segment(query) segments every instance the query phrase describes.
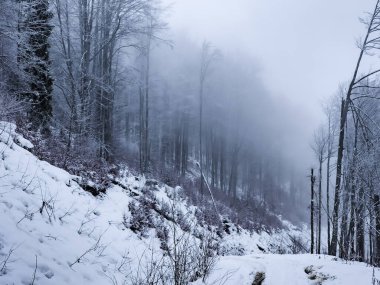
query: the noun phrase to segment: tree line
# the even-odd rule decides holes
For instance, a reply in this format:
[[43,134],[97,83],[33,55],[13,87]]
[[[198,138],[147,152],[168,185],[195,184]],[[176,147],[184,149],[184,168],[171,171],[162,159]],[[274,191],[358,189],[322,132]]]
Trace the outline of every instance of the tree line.
[[227,196],[229,205],[239,201],[258,201],[261,206],[282,213],[292,213],[298,220],[305,212],[306,207],[293,207],[303,203],[307,194],[305,180],[286,154],[286,150],[277,142],[284,132],[274,121],[282,120],[277,103],[271,97],[258,78],[255,63],[246,58],[240,59],[225,55],[206,41],[201,47],[185,37],[177,36],[174,40],[167,37],[166,8],[157,0],[3,0],[0,15],[0,90],[3,105],[0,113],[2,119],[15,119],[21,131],[36,144],[35,152],[41,157],[78,175],[82,175],[99,183],[107,183],[109,174],[122,162],[143,175],[159,177],[169,184],[185,184],[206,195],[213,191]]
[[[379,87],[378,76],[380,69],[373,68],[367,71],[365,61],[371,59],[376,59],[380,45],[380,1],[375,1],[375,9],[360,20],[367,30],[359,43],[359,55],[354,68],[352,80],[325,107],[327,122],[317,130],[312,146],[318,160],[318,176],[311,174],[311,224],[316,224],[311,232],[312,252],[321,253],[321,243],[327,245],[327,252],[332,255],[338,255],[343,258],[368,262],[379,266],[380,254],[380,238],[379,169],[378,163],[380,151],[379,146]],[[321,225],[322,213],[326,213],[327,237],[327,241],[321,241]],[[321,171],[326,166],[325,176]],[[325,184],[325,191],[322,191],[322,184]],[[329,185],[335,182],[334,188]],[[376,60],[372,60],[374,64],[376,67]],[[331,179],[335,174],[335,181]]]

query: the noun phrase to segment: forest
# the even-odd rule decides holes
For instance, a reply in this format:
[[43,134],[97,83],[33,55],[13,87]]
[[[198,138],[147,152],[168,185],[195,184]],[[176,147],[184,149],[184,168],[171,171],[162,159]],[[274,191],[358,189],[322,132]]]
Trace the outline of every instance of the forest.
[[[380,97],[379,70],[380,30],[380,0],[371,1],[372,9],[363,14],[358,11],[362,32],[357,41],[355,62],[345,82],[336,82],[336,91],[318,106],[322,111],[320,121],[309,127],[314,134],[309,138],[294,128],[303,119],[296,108],[285,97],[277,96],[262,78],[260,62],[245,52],[233,52],[208,40],[195,40],[185,33],[173,32],[168,18],[173,8],[165,1],[152,0],[0,0],[0,122],[16,123],[18,132],[33,144],[32,155],[81,178],[74,181],[97,197],[107,192],[112,185],[122,186],[117,178],[124,169],[154,185],[159,181],[170,187],[182,186],[190,202],[204,210],[203,219],[217,228],[220,220],[236,223],[246,230],[261,232],[283,227],[282,218],[304,229],[307,233],[303,241],[297,241],[304,252],[337,256],[342,259],[363,262],[375,266],[380,266]],[[140,211],[132,203],[129,211]],[[150,210],[161,213],[152,203]],[[148,196],[141,203],[151,203]],[[39,212],[44,212],[45,199]]]
[[[256,198],[280,213],[308,197],[303,187],[307,182],[280,144],[282,128],[273,122],[282,118],[273,118],[280,107],[275,105],[257,76],[255,66],[233,56],[228,57],[206,40],[201,47],[182,36],[172,39],[166,36],[165,8],[161,2],[136,0],[124,1],[64,1],[6,1],[1,13],[1,55],[2,63],[1,86],[3,118],[14,117],[21,121],[18,125],[36,145],[38,156],[76,174],[89,175],[94,169],[99,177],[91,177],[101,183],[107,184],[107,172],[117,164],[123,163],[148,176],[158,177],[169,184],[190,184],[208,193],[207,186],[200,182],[202,175],[210,188],[222,193],[233,203],[237,199],[249,201]],[[201,172],[195,181],[189,181],[187,173]],[[306,213],[306,206],[294,216],[299,220]]]

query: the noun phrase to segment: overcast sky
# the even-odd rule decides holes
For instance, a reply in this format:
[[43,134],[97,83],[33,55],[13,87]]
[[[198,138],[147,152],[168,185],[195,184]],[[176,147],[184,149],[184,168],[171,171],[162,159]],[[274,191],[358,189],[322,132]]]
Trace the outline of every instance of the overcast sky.
[[168,21],[173,32],[185,32],[192,39],[200,43],[205,39],[210,41],[225,53],[243,52],[255,58],[260,70],[260,75],[269,91],[275,96],[286,100],[298,110],[300,121],[299,125],[294,127],[297,131],[304,132],[305,141],[322,119],[321,103],[323,99],[336,92],[339,85],[350,79],[358,53],[356,46],[356,41],[363,33],[363,26],[359,21],[359,17],[364,15],[364,11],[370,11],[374,5],[374,0],[215,0],[163,0],[166,4],[173,3]]

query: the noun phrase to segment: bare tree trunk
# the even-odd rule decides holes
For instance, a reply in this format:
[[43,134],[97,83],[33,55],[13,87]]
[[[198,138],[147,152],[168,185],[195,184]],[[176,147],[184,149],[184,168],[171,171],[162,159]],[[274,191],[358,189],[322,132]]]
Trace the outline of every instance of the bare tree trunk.
[[68,139],[66,153],[63,165],[66,167],[67,157],[71,150],[71,143],[73,134],[76,130],[76,128],[78,121],[77,105],[76,94],[76,84],[74,76],[73,67],[73,60],[71,50],[72,45],[71,40],[68,5],[67,0],[65,2],[65,12],[62,11],[63,8],[60,0],[56,0],[55,5],[56,9],[56,13],[59,25],[58,24],[59,32],[59,38],[61,46],[62,52],[65,58],[67,74],[70,88],[67,95],[67,92],[62,92],[66,99],[66,102],[70,110],[69,129]]
[[182,128],[181,148],[181,175],[184,177],[186,173],[187,169],[188,155],[189,157],[188,151],[189,153],[189,144],[188,140],[189,126],[189,122],[188,115],[184,115],[183,117]]
[[337,252],[338,232],[338,224],[341,190],[342,162],[343,155],[345,124],[347,114],[345,114],[345,100],[342,100],[341,109],[340,125],[339,142],[338,147],[337,170],[336,182],[335,191],[333,211],[332,232],[332,236],[331,241],[330,250],[329,254],[335,256]]
[[221,138],[220,155],[220,163],[219,178],[220,182],[219,183],[220,189],[223,191],[225,191],[225,145],[224,138]]
[[358,135],[358,118],[355,122],[355,132],[354,145],[352,163],[350,167],[350,171],[348,179],[349,181],[348,186],[349,184],[350,200],[351,198],[350,222],[348,228],[348,236],[344,244],[347,255],[347,258],[354,255],[354,243],[355,225],[356,219],[355,215],[356,211],[356,198],[357,200],[356,193],[356,169],[358,150],[357,151]]
[[311,238],[311,248],[310,250],[312,255],[314,252],[314,185],[315,181],[314,170],[312,167],[311,172],[311,177],[310,175],[311,183],[311,196],[310,215],[310,220]]
[[231,169],[229,183],[229,194],[231,198],[232,196],[232,201],[234,204],[237,198],[237,191],[238,167],[237,158],[238,150],[234,150],[232,156],[231,165]]
[[181,163],[181,156],[182,158],[181,151],[181,123],[179,120],[176,124],[175,130],[174,141],[174,162],[175,170],[179,172],[180,171]]
[[79,0],[79,20],[81,57],[80,68],[80,88],[79,92],[80,102],[80,111],[81,121],[80,130],[81,134],[85,134],[88,127],[88,121],[90,114],[89,102],[90,90],[90,77],[89,73],[91,57],[91,43],[93,23],[94,4],[94,0]]
[[216,138],[214,133],[212,133],[211,140],[211,185],[214,189],[217,183],[217,177],[218,159],[218,150]]
[[203,196],[203,167],[202,150],[203,144],[202,146],[203,140],[202,142],[203,124],[203,89],[204,79],[201,71],[200,89],[199,94],[199,159],[200,175],[201,179],[200,180],[200,191]]
[[378,266],[380,262],[380,196],[377,194],[375,194],[373,200],[373,204],[375,215],[375,227],[376,231],[375,240],[375,244],[374,263],[375,266]]
[[322,215],[321,217],[322,211],[322,169],[323,157],[321,156],[319,160],[319,179],[318,188],[319,186],[318,193],[318,237],[317,250],[317,254],[320,254],[321,252],[321,227]]
[[203,164],[203,142],[202,138],[203,134],[203,105],[204,87],[207,76],[209,71],[210,65],[216,56],[216,52],[210,50],[210,43],[204,42],[202,46],[201,61],[200,71],[199,84],[199,165],[201,174],[200,185],[200,190],[203,195],[203,179],[204,175]]
[[144,123],[144,111],[143,113],[144,107],[144,98],[141,86],[139,89],[139,145],[140,143],[139,151],[139,155],[140,173],[143,174],[144,172],[144,149],[145,151],[144,142],[145,142],[144,137],[145,132],[144,129],[145,124]]
[[330,200],[330,165],[333,152],[334,138],[335,131],[335,127],[333,127],[331,110],[327,110],[328,124],[327,150],[327,155],[326,176],[326,204],[327,226],[327,246],[328,252],[330,252],[331,232],[331,221]]
[[355,226],[356,218],[355,220],[356,204],[356,199],[355,186],[353,186],[353,188],[351,190],[351,205],[350,216],[349,231],[348,236],[349,234],[348,243],[349,243],[348,246],[347,252],[348,250],[348,256],[351,257],[355,254],[354,240],[355,234]]
[[151,23],[148,29],[149,29],[147,37],[146,58],[145,82],[145,139],[145,151],[144,172],[148,171],[150,155],[149,130],[149,107],[150,109],[149,103],[150,81],[150,59],[151,41],[152,33],[151,28],[152,30]]
[[357,215],[356,219],[357,221],[356,238],[357,258],[358,261],[364,261],[365,253],[365,235],[364,214],[364,188],[360,186],[359,193],[359,197],[358,195],[359,200],[357,210]]
[[326,200],[327,228],[327,242],[328,252],[330,252],[330,233],[331,235],[330,222],[331,217],[330,214],[330,166],[331,152],[329,148],[327,157],[326,176]]
[[349,211],[348,213],[349,205],[349,194],[346,188],[345,190],[344,188],[343,199],[342,218],[341,225],[339,245],[339,254],[340,258],[347,259],[348,257],[348,253],[347,248],[348,250],[347,241],[347,233],[348,229],[347,225],[348,223],[348,219]]

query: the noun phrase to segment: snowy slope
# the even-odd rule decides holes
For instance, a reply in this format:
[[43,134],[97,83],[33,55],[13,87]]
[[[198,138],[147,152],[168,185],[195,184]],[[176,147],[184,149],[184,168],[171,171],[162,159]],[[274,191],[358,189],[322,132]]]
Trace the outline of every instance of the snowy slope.
[[[139,284],[138,277],[145,274],[146,264],[155,264],[163,259],[162,242],[158,237],[155,229],[149,227],[143,235],[132,231],[128,221],[131,219],[130,202],[135,201],[142,192],[146,182],[143,177],[136,177],[126,172],[120,183],[108,189],[107,194],[96,197],[82,190],[76,182],[78,178],[37,158],[28,151],[33,146],[15,132],[16,127],[12,124],[0,122],[0,284],[96,284]],[[264,284],[313,284],[305,272],[306,266],[315,265],[317,276],[322,273],[335,278],[328,279],[325,284],[371,284],[372,269],[360,263],[346,264],[340,261],[334,261],[329,257],[262,254],[263,249],[268,252],[275,248],[288,243],[287,232],[280,232],[270,235],[266,233],[258,234],[239,230],[218,240],[223,254],[217,261],[215,269],[204,284],[252,284],[257,272],[265,272],[266,278]],[[173,205],[173,194],[180,190],[160,184],[152,193],[162,210],[164,205]],[[191,223],[196,223],[194,208],[187,205],[185,200],[178,199],[175,206],[184,213]],[[158,220],[170,228],[170,222],[162,218],[158,213],[150,212],[154,220]],[[200,225],[194,225],[197,231],[201,230]],[[179,227],[176,233],[185,234]],[[294,229],[291,234],[302,234]],[[193,284],[203,284],[200,279]]]
[[[74,181],[75,177],[64,171],[39,160],[28,151],[15,144],[14,140],[20,140],[14,132],[14,126],[8,125],[1,135],[0,151],[2,156],[0,169],[0,284],[31,284],[37,262],[36,284],[111,284],[110,279],[122,280],[134,266],[129,260],[140,256],[150,246],[157,247],[158,242],[155,238],[142,240],[135,234],[123,226],[122,222],[123,214],[127,211],[130,198],[119,186],[108,190],[108,194],[100,198],[96,198],[81,189]],[[2,261],[6,259],[9,251],[13,251],[4,269]]]

